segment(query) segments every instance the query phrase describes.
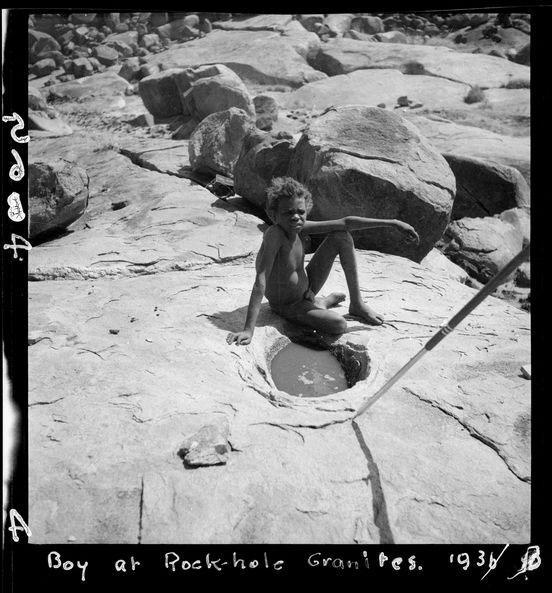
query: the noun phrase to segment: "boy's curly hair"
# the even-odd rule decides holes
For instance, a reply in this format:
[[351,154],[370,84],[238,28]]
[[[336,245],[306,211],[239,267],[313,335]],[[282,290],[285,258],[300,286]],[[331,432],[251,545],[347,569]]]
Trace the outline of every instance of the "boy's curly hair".
[[271,182],[266,191],[266,210],[270,217],[273,218],[273,214],[277,211],[278,201],[283,198],[304,198],[306,206],[307,214],[312,209],[313,203],[311,194],[305,186],[296,180],[290,177],[275,177]]

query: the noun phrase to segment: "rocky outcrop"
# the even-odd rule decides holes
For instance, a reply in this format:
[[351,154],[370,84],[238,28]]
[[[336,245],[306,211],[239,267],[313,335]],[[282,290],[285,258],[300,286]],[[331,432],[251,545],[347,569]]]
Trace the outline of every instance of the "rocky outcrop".
[[341,38],[330,41],[321,48],[314,63],[315,67],[331,76],[348,73],[359,69],[392,68],[407,72],[410,63],[417,62],[423,66],[423,74],[486,88],[505,86],[512,77],[530,81],[530,71],[528,67],[495,57],[482,54],[465,54],[445,47],[392,43],[373,43]]
[[53,99],[69,99],[76,100],[97,99],[104,97],[123,96],[131,88],[129,83],[112,71],[97,74],[77,80],[59,83],[47,87],[49,97]]
[[259,208],[265,209],[266,189],[273,178],[287,175],[295,143],[294,139],[262,133],[257,130],[249,133],[244,140],[241,152],[234,168],[234,189],[237,194],[245,198]]
[[353,18],[350,25],[351,29],[367,34],[371,35],[379,33],[383,33],[384,29],[383,22],[381,18],[375,16],[361,15]]
[[118,72],[118,75],[128,81],[126,82],[131,82],[134,80],[140,80],[142,77],[140,73],[141,65],[138,57],[131,57],[126,59],[121,68]]
[[[438,355],[428,355],[352,429],[350,417],[356,407],[415,352],[449,315],[476,292],[428,264],[374,252],[358,252],[359,275],[368,303],[384,315],[388,323],[373,331],[350,319],[348,330],[334,346],[370,354],[371,374],[350,389],[327,399],[300,402],[273,387],[266,355],[291,329],[264,305],[251,347],[228,347],[224,341],[227,332],[242,328],[254,273],[254,255],[261,242],[260,220],[213,196],[206,189],[174,175],[148,169],[142,164],[158,151],[156,166],[165,168],[181,142],[144,140],[142,161],[118,154],[88,132],[76,132],[71,139],[34,140],[29,146],[31,156],[71,156],[89,171],[92,200],[86,215],[73,225],[74,232],[30,251],[29,318],[29,516],[34,542],[138,543],[375,543],[526,542],[530,532],[530,382],[520,376],[519,367],[531,359],[529,314],[492,297],[439,347]],[[203,434],[210,424],[221,430],[228,424],[226,463],[187,470],[178,454],[185,436]],[[347,291],[342,273],[335,267],[323,291]],[[202,461],[214,460],[218,440],[207,435]]]
[[316,32],[317,28],[322,25],[325,19],[324,14],[301,14],[298,18],[299,23],[309,32]]
[[200,121],[209,115],[232,108],[240,109],[253,118],[255,114],[255,109],[251,98],[244,84],[236,74],[223,66],[219,67],[229,71],[219,73],[212,76],[204,76],[193,81],[189,90],[185,94],[184,103],[187,112]]
[[39,31],[35,29],[28,29],[28,36],[29,58],[31,63],[35,63],[41,53],[48,51],[60,51],[61,48],[56,39],[47,33]]
[[[59,237],[44,250],[36,250],[29,266],[30,280],[88,279],[130,277],[161,272],[198,269],[216,262],[233,262],[250,257],[260,245],[261,236],[256,226],[258,219],[223,203],[201,186],[186,177],[193,176],[189,162],[187,143],[165,140],[145,139],[138,143],[126,134],[119,136],[121,155],[113,145],[113,133],[98,137],[88,130],[74,132],[69,143],[66,138],[34,140],[30,157],[38,159],[49,153],[76,162],[87,171],[90,178],[90,203],[84,215],[72,225],[74,232]],[[228,226],[234,226],[234,233],[226,233]]]
[[461,125],[440,117],[423,117],[406,112],[402,115],[408,118],[430,142],[437,149],[443,154],[453,154],[464,157],[488,160],[515,168],[530,182],[530,137],[514,137],[508,136],[473,126]]
[[413,126],[399,116],[382,109],[359,106],[349,106],[329,110],[311,123],[295,148],[289,168],[290,174],[308,186],[315,199],[311,217],[315,220],[339,218],[346,215],[353,215],[387,219],[398,218],[412,225],[421,237],[418,247],[407,243],[401,233],[392,229],[372,229],[368,232],[360,232],[355,236],[356,244],[362,247],[405,256],[419,261],[431,250],[444,231],[449,219],[455,191],[454,176],[442,156],[437,153]]
[[298,20],[293,20],[287,25],[282,32],[282,36],[299,55],[309,63],[317,54],[321,46],[321,41],[317,34],[307,31]]
[[252,117],[255,113],[252,101],[244,84],[236,74],[224,65],[217,64],[193,68],[171,68],[149,76],[142,79],[139,84],[139,92],[144,104],[150,113],[159,118],[166,118],[181,114],[191,116],[200,121],[208,115],[234,107],[242,109]]
[[30,239],[43,236],[47,233],[62,230],[82,216],[88,204],[88,191],[89,179],[85,170],[73,163],[59,159],[54,160],[42,161],[37,160],[29,162],[29,199]]
[[94,73],[93,63],[88,59],[84,57],[80,57],[72,61],[71,72],[76,79],[78,79],[90,76]]
[[485,160],[449,154],[443,154],[452,170],[456,180],[456,195],[451,216],[453,220],[468,217],[488,217],[511,208],[530,208],[530,189],[524,178],[516,169]]
[[454,263],[449,259],[440,251],[436,248],[433,248],[420,263],[422,265],[444,278],[449,278],[461,283],[465,284],[469,278],[469,274],[462,268],[458,265]]
[[529,88],[517,88],[516,84],[524,85],[524,81],[519,81],[512,79],[507,87],[490,89],[484,92],[485,97],[484,99],[486,108],[491,109],[493,114],[502,116],[505,118],[513,118],[521,121],[525,120],[529,124],[531,105],[531,92]]
[[500,213],[498,216],[502,221],[507,222],[513,226],[522,238],[523,246],[527,245],[530,241],[531,237],[530,226],[530,214],[527,209],[517,208],[511,208]]
[[388,31],[384,33],[380,33],[375,36],[378,41],[386,43],[399,43],[404,44],[408,42],[408,39],[405,34],[399,31]]
[[335,13],[333,14],[328,14],[324,20],[324,23],[335,36],[341,36],[349,30],[354,16],[352,13],[345,13],[341,14]]
[[[227,346],[226,333],[242,329],[255,272],[254,259],[267,223],[238,195],[220,199],[204,186],[215,173],[192,171],[186,140],[155,139],[193,118],[179,114],[169,123],[135,130],[123,121],[151,123],[153,118],[114,67],[112,71],[65,83],[66,95],[44,97],[78,125],[70,138],[33,137],[29,147],[30,161],[69,159],[89,174],[90,202],[84,214],[46,245],[34,240],[29,256],[29,519],[35,543],[198,544],[290,543],[373,544],[527,543],[530,537],[531,487],[531,381],[519,371],[531,360],[531,325],[528,313],[491,296],[356,423],[349,422],[354,411],[390,377],[476,292],[466,283],[467,273],[434,248],[419,262],[375,251],[356,250],[362,297],[387,320],[375,329],[348,317],[345,335],[322,341],[351,368],[369,369],[368,375],[356,374],[351,388],[326,398],[296,398],[275,388],[270,359],[287,340],[306,337],[262,304],[253,343],[246,347]],[[408,184],[417,175],[428,181],[412,182],[417,193],[432,196],[437,184],[454,177],[431,162],[437,181],[420,172],[407,142],[398,142],[401,153],[380,150],[374,159],[374,134],[367,139],[356,118],[342,136],[316,148],[328,158],[342,155],[335,168],[338,175],[355,162],[339,187],[355,195],[369,165],[374,187],[390,188],[384,172]],[[59,42],[66,57],[94,46],[68,50],[71,33],[86,46],[105,27],[136,39],[119,48],[152,72],[172,50],[193,56],[199,40],[179,44],[163,39],[170,50],[151,57],[143,41],[152,28],[189,15],[185,13],[141,13],[99,13],[87,24],[68,22],[68,15],[37,15],[36,22]],[[419,130],[439,152],[481,159],[529,170],[529,138],[509,137],[473,127],[419,118]],[[261,62],[265,79],[289,89],[304,82],[300,72],[311,43],[332,35],[325,20],[307,38],[295,19],[281,31],[217,31],[208,35],[275,36],[278,44],[255,45],[251,51],[286,47],[301,60],[286,73],[275,62],[292,54],[242,58],[229,51],[222,59],[235,60],[258,80]],[[294,150],[294,138],[261,133],[252,122],[233,172],[235,188],[263,200],[266,182],[287,167]],[[436,27],[442,44],[450,27],[439,15],[388,14],[382,19],[386,32],[399,29],[410,38]],[[274,128],[295,132],[309,118],[325,122],[316,103],[288,112],[282,87],[261,90],[255,82],[250,93],[274,96],[282,109]],[[467,106],[458,117],[499,126],[495,91],[517,93],[506,88],[485,91],[493,107]],[[529,216],[525,209],[511,208],[491,218],[529,241]],[[336,263],[322,294],[348,291],[342,271]],[[493,15],[470,21],[474,36],[482,37],[480,21],[494,25]],[[397,98],[412,93],[408,90],[391,95],[383,117],[391,117]],[[527,286],[531,271],[524,265],[516,275],[516,284]],[[104,129],[104,116],[112,116],[125,130]],[[448,85],[468,86],[433,76],[449,99]],[[493,226],[472,226],[484,238],[496,234]],[[33,94],[29,105],[45,113],[42,97]],[[398,113],[407,116],[415,112],[408,100]],[[509,28],[495,27],[505,46]],[[529,22],[512,15],[512,25],[526,27]],[[214,64],[207,52],[197,64]],[[425,141],[419,140],[413,147],[425,154]],[[224,146],[223,129],[212,145]],[[427,91],[428,106],[440,108]],[[347,315],[347,301],[335,310]],[[377,212],[388,216],[384,200]],[[82,87],[82,100],[70,102]],[[327,87],[339,99],[338,88]]]
[[359,104],[370,106],[382,105],[391,110],[399,107],[398,98],[404,96],[413,103],[407,103],[407,107],[414,105],[428,109],[463,109],[465,96],[470,89],[465,84],[424,75],[410,76],[394,69],[372,69],[370,70],[360,70],[343,75],[332,76],[323,80],[307,84],[283,97],[282,102],[289,108],[300,107],[316,110],[320,110],[332,106]]
[[471,218],[464,218],[453,222],[447,227],[443,240],[445,245],[444,252],[451,260],[469,272],[470,276],[483,283],[487,282],[521,250],[523,245],[523,238],[520,232],[511,224],[497,217]]
[[138,87],[140,95],[145,106],[152,115],[162,118],[181,114],[183,110],[182,100],[175,79],[176,75],[182,74],[183,69],[173,68],[172,69],[164,70],[141,79]]
[[190,164],[194,170],[213,174],[218,173],[231,176],[236,162],[241,151],[244,138],[253,124],[249,115],[243,110],[233,107],[227,110],[214,113],[205,118],[196,128],[190,138],[189,143]]
[[159,37],[169,39],[175,41],[182,41],[199,36],[198,26],[199,22],[199,17],[193,13],[182,18],[171,20],[168,23],[160,25],[155,28],[155,32]]
[[100,63],[106,66],[111,66],[115,64],[119,61],[119,52],[112,48],[108,46],[98,46],[94,49],[93,53]]
[[153,56],[149,62],[163,64],[166,69],[176,67],[182,68],[206,64],[224,64],[234,71],[244,82],[268,85],[280,84],[295,87],[327,76],[312,68],[295,50],[291,42],[278,33],[263,31],[254,32],[248,31],[222,31],[218,30],[204,38],[191,41],[180,47],[169,48],[166,52]]
[[260,14],[251,17],[239,18],[228,21],[215,21],[212,27],[228,31],[283,31],[292,21],[292,15],[280,14]]
[[57,136],[68,135],[72,133],[72,129],[60,116],[56,109],[48,105],[39,90],[29,85],[28,90],[28,127],[31,132],[31,136],[36,137],[37,135],[44,136]]
[[42,59],[34,63],[32,67],[29,70],[29,72],[37,77],[41,77],[46,76],[54,71],[57,67],[55,61],[50,58]]
[[530,66],[530,43],[527,43],[515,54],[514,61],[518,63],[523,65]]
[[276,100],[272,97],[268,95],[261,95],[254,96],[253,101],[256,117],[256,124],[259,129],[269,131],[272,129],[274,123],[278,121],[278,106]]

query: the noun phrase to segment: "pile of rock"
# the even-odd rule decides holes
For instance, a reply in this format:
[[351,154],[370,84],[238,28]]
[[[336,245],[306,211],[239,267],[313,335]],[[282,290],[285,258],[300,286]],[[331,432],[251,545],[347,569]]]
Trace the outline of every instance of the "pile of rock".
[[[170,123],[175,130],[172,136],[175,139],[188,139],[202,122],[212,116],[225,112],[233,123],[230,128],[235,131],[238,120],[248,127],[255,124],[261,129],[270,130],[278,118],[278,108],[274,99],[266,95],[260,95],[252,98],[240,77],[222,63],[188,68],[172,68],[151,74],[140,80],[138,90],[144,104],[156,123]],[[206,138],[207,130],[217,125],[225,126],[218,116],[203,125],[196,135],[192,150],[199,150],[198,138]],[[231,167],[229,163],[234,161],[242,146],[235,145],[237,151],[229,161],[225,158],[226,163],[211,170],[231,174]],[[234,109],[241,113],[238,119],[234,118],[235,113]],[[243,137],[245,127],[236,136]],[[231,146],[236,141],[232,132]],[[205,160],[212,163],[214,159],[210,157]],[[192,166],[197,161],[193,158]]]
[[264,207],[266,185],[277,175],[290,175],[303,183],[310,189],[315,201],[310,217],[316,220],[326,220],[351,215],[379,218],[399,218],[413,225],[420,235],[420,245],[412,245],[400,233],[387,229],[372,229],[368,232],[355,232],[355,243],[360,247],[404,256],[419,261],[430,251],[442,235],[449,221],[456,189],[454,176],[445,159],[433,149],[414,126],[397,114],[384,109],[359,106],[344,106],[327,110],[313,119],[297,143],[293,139],[254,132],[245,141],[234,171],[235,191],[258,207]]
[[[500,44],[505,47],[499,50],[493,45],[486,52],[521,63],[528,64],[528,50],[518,56],[521,51],[519,47],[511,47],[510,43],[519,44],[517,31],[526,36],[530,34],[530,14],[480,13],[425,13],[421,14],[411,13],[347,13],[345,14],[309,14],[295,15],[295,19],[308,31],[315,33],[325,42],[332,38],[343,37],[358,40],[391,43],[407,43],[409,39],[423,40],[417,42],[430,43],[433,37],[448,38],[457,44],[464,45],[471,41],[486,39],[496,44]],[[483,51],[478,47],[466,51]]]
[[[457,190],[451,215],[451,220],[440,242],[440,248],[447,257],[467,271],[471,277],[484,284],[493,276],[530,241],[530,189],[526,181],[519,171],[514,168],[488,160],[451,154],[443,154],[456,177]],[[525,289],[530,279],[528,266],[523,275],[517,274],[513,279],[514,286]],[[509,291],[514,292],[514,287]]]
[[365,35],[371,36],[396,31],[407,35],[423,37],[445,36],[452,32],[464,29],[473,29],[485,25],[485,36],[497,36],[500,28],[514,28],[530,35],[530,13],[499,13],[425,13],[421,14],[411,13],[348,13],[346,14],[304,14],[295,16],[306,30],[317,33],[321,38],[338,36],[342,35],[354,38],[360,33],[362,39]]
[[[194,13],[85,13],[32,15],[29,19],[29,72],[36,77],[47,76],[62,68],[64,72],[60,72],[57,77],[60,82],[92,75],[133,58],[140,58],[163,51],[174,41],[183,41],[203,36],[211,31],[211,24],[204,14],[200,16]],[[150,73],[144,69],[136,68],[132,65],[123,70],[127,77],[131,71],[136,81]]]
[[55,136],[68,135],[72,133],[71,127],[62,120],[57,110],[47,104],[46,100],[37,88],[29,86],[28,91],[28,129],[32,131],[35,136],[37,131],[44,136]]
[[[471,158],[473,152],[449,153],[451,148],[435,150],[418,129],[407,122],[395,110],[372,107],[390,105],[405,112],[428,104],[426,98],[439,94],[440,106],[449,88],[451,105],[464,100],[466,84],[521,89],[529,87],[528,68],[493,58],[462,53],[450,48],[453,38],[465,47],[479,38],[485,51],[514,32],[516,48],[499,52],[501,56],[528,65],[530,15],[464,14],[388,14],[376,13],[245,15],[228,21],[229,15],[210,13],[107,13],[101,14],[46,15],[32,18],[29,32],[31,73],[38,77],[63,70],[49,96],[76,99],[97,92],[88,88],[88,80],[68,82],[107,69],[90,79],[116,95],[138,93],[147,111],[122,120],[130,125],[172,132],[172,139],[189,140],[189,164],[196,173],[233,178],[235,192],[262,208],[267,185],[274,176],[292,175],[306,184],[317,198],[312,214],[315,219],[337,218],[345,214],[406,220],[419,231],[421,239],[419,247],[406,244],[399,235],[378,231],[355,236],[358,246],[421,260],[437,243],[449,258],[463,267],[476,279],[484,282],[528,239],[529,187],[517,170],[486,158]],[[279,117],[275,92],[297,87],[293,99],[279,101],[296,137],[285,133],[269,134]],[[41,126],[40,117],[50,124],[56,115],[35,92],[30,99],[31,125]],[[412,45],[412,37],[446,37],[450,47],[430,47],[431,43]],[[398,86],[390,97],[359,95],[357,89],[389,89],[393,80]],[[420,100],[421,84],[434,85]],[[207,39],[198,39],[211,31],[211,20],[217,31]],[[272,86],[256,96],[260,85]],[[120,110],[123,98],[111,102]],[[520,281],[527,283],[528,269]],[[332,104],[337,107],[316,114]]]
[[89,195],[89,179],[86,171],[72,162],[62,159],[32,160],[29,164],[29,203],[30,237],[35,243],[37,238],[39,242],[53,233],[61,231],[81,217],[87,208]]
[[[441,156],[420,133],[397,114],[384,109],[355,106],[342,106],[330,109],[313,119],[298,142],[289,136],[250,131],[244,139],[242,150],[234,168],[234,188],[237,193],[261,209],[265,206],[266,189],[272,178],[283,175],[291,175],[307,185],[316,199],[310,216],[316,220],[338,218],[346,214],[379,218],[399,218],[413,225],[421,236],[419,247],[403,242],[400,234],[378,229],[355,234],[356,246],[401,255],[419,261],[436,245],[452,260],[479,282],[486,282],[530,240],[530,189],[524,177],[514,168],[485,159],[446,153]],[[515,278],[518,286],[528,285],[529,273],[529,268]]]

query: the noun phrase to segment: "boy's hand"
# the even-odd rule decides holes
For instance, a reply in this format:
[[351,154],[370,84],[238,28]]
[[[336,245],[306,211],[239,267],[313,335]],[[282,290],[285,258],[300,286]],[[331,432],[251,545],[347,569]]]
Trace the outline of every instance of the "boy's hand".
[[226,340],[228,344],[232,344],[234,341],[238,345],[246,345],[250,343],[252,338],[252,332],[246,330],[236,333],[232,332],[228,334]]
[[413,241],[417,244],[419,244],[419,237],[417,233],[414,228],[410,225],[404,222],[400,221],[396,221],[396,227],[403,232],[408,240]]

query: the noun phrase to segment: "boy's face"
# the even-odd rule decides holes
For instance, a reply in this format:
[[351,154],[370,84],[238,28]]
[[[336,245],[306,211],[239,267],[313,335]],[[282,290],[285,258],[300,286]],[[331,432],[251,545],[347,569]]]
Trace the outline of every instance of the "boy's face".
[[275,222],[287,232],[300,232],[305,223],[307,216],[306,206],[304,198],[283,198],[278,201],[277,205],[277,209],[275,213]]

